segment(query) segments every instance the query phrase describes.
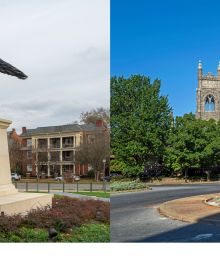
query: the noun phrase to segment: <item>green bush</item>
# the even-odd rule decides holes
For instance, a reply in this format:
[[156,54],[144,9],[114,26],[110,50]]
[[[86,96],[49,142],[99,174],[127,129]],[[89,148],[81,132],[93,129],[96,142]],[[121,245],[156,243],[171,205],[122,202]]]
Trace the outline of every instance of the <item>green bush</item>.
[[110,187],[111,191],[123,191],[128,190],[145,189],[149,189],[149,185],[148,187],[145,183],[142,183],[138,181],[128,181],[126,182],[120,181],[116,182],[114,182],[110,184]]
[[92,169],[87,172],[87,177],[90,178],[95,178],[95,176],[94,169],[93,171]]

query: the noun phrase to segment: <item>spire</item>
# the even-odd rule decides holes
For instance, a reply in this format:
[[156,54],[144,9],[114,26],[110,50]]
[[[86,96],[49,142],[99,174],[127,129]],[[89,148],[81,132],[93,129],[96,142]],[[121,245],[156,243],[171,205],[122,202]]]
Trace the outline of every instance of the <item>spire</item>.
[[201,85],[202,73],[202,62],[203,61],[199,60],[198,67],[198,81],[199,87],[198,85],[199,89]]
[[218,77],[220,77],[220,61],[219,61],[217,70],[218,74]]

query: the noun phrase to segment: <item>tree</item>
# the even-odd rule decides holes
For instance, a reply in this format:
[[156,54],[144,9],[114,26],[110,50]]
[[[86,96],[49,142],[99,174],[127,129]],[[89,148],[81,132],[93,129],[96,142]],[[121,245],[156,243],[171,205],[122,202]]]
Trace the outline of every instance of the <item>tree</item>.
[[19,142],[12,139],[9,139],[8,144],[9,142],[9,152],[10,166],[12,171],[17,173],[21,174],[23,168],[24,160],[23,153],[21,149],[21,144]]
[[78,162],[82,164],[89,164],[92,168],[94,172],[95,176],[95,179],[98,180],[101,172],[102,172],[103,168],[103,159],[106,159],[106,164],[109,165],[110,146],[109,141],[109,134],[107,130],[105,132],[102,130],[97,129],[95,133],[93,134],[93,138],[85,138],[76,152],[76,162]]
[[98,120],[102,119],[109,128],[110,118],[110,110],[107,108],[99,107],[97,109],[81,113],[80,120],[80,122],[84,124],[88,124],[92,123],[95,124],[97,120]]
[[210,176],[210,168],[216,166],[220,161],[220,132],[216,123],[214,120],[204,121],[206,120],[196,119],[192,113],[186,114],[182,117],[176,117],[174,125],[170,133],[168,144],[165,155],[165,165],[175,172],[179,172],[184,173],[186,179],[187,177],[189,168],[203,168],[205,171],[206,169],[208,180]]
[[149,77],[135,75],[128,78],[120,77],[111,77],[111,145],[113,154],[118,161],[124,163],[123,173],[129,176],[135,176],[139,173],[147,170],[148,167],[162,160],[172,122],[172,110],[168,103],[168,97],[160,95],[160,80],[155,80],[152,84]]

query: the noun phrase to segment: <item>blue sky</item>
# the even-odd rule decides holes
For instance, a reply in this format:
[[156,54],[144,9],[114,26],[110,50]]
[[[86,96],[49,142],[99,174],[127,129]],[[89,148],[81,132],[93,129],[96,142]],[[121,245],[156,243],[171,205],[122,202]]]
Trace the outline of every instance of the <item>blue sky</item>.
[[216,1],[202,1],[194,0],[178,1],[170,0],[164,1],[132,0],[111,0],[111,76],[128,76],[132,74],[143,74],[151,77],[151,79],[159,78],[162,82],[161,93],[169,96],[169,100],[175,115],[182,115],[188,112],[195,112],[196,106],[197,68],[199,58],[203,63],[203,73],[211,72],[217,74],[217,66],[220,59],[220,2]]

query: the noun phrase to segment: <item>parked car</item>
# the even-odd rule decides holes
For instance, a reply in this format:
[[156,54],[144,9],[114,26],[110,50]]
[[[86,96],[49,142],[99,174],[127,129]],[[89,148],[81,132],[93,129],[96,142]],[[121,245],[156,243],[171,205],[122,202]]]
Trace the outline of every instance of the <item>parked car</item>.
[[61,181],[59,182],[63,181],[64,181],[64,180],[63,176],[58,176],[54,179],[57,181]]
[[75,181],[79,181],[80,180],[80,176],[73,175],[74,182]]
[[105,176],[100,178],[102,182],[103,181],[110,182],[111,178],[111,176]]
[[16,173],[11,173],[11,179],[16,181],[21,179],[21,175],[19,175]]
[[122,174],[115,173],[111,173],[110,176],[111,178],[116,177],[122,176],[120,175]]

